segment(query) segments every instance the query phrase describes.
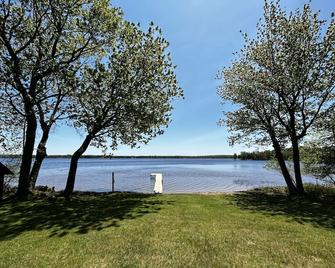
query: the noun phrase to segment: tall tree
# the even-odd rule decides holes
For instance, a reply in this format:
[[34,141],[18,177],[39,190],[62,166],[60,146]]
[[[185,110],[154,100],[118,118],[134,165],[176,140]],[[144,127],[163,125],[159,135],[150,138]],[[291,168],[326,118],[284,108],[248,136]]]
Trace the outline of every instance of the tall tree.
[[[310,4],[306,4],[302,9],[288,14],[280,7],[280,1],[265,1],[264,12],[264,18],[258,25],[257,38],[251,39],[245,34],[245,45],[239,54],[239,58],[230,67],[223,70],[218,76],[225,82],[218,90],[219,95],[225,100],[236,104],[236,110],[225,114],[225,119],[220,122],[228,126],[232,133],[231,142],[250,142],[265,145],[272,144],[277,159],[289,190],[290,194],[303,194],[304,190],[301,173],[299,144],[318,120],[331,109],[334,102],[333,97],[335,85],[335,23],[333,18],[328,23],[324,20],[319,19],[319,13],[312,12]],[[292,147],[292,156],[294,168],[294,176],[291,176],[285,163],[282,150],[286,146]]]
[[0,0],[0,89],[12,98],[16,98],[22,107],[26,127],[25,134],[17,195],[24,198],[29,192],[29,180],[34,149],[39,111],[37,104],[41,102],[40,97],[45,98],[43,82],[51,76],[68,75],[67,70],[71,70],[73,66],[84,62],[92,53],[99,54],[99,50],[104,44],[105,40],[111,38],[117,30],[121,15],[119,10],[110,7],[108,0],[95,0],[91,1],[77,0],[59,0],[55,1],[23,0],[14,1],[8,0]]
[[161,127],[169,125],[172,107],[171,100],[182,95],[182,91],[178,86],[170,56],[166,51],[168,44],[161,36],[160,30],[151,25],[146,33],[141,31],[138,26],[124,22],[124,28],[116,43],[111,44],[109,57],[96,62],[94,66],[87,66],[78,78],[77,91],[73,102],[75,108],[71,117],[76,127],[85,133],[85,138],[81,146],[72,156],[65,192],[66,198],[72,194],[74,187],[77,167],[79,159],[91,144],[106,150],[110,145],[113,150],[120,144],[129,145],[133,147],[147,142],[157,135],[164,133]]

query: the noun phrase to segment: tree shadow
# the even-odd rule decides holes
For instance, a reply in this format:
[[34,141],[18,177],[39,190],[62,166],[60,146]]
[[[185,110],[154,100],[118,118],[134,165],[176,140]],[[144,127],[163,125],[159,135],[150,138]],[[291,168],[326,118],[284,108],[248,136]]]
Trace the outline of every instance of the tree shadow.
[[261,190],[255,190],[253,191],[239,193],[233,196],[233,201],[238,207],[267,215],[275,216],[278,215],[283,215],[287,217],[291,220],[295,221],[301,224],[305,224],[307,223],[312,224],[316,227],[330,228],[335,229],[335,195],[327,196],[316,196],[310,195],[303,197],[288,197],[285,193],[273,192],[265,192]]
[[151,195],[130,193],[108,194],[84,193],[86,194],[76,194],[72,199],[67,201],[63,198],[48,199],[44,198],[38,198],[34,200],[23,202],[16,202],[4,204],[0,207],[0,241],[13,238],[27,231],[35,231],[50,230],[50,237],[57,236],[61,237],[67,235],[68,233],[85,234],[91,231],[99,231],[111,227],[118,227],[121,221],[134,219],[150,213],[158,213],[162,206],[172,203],[158,200]]

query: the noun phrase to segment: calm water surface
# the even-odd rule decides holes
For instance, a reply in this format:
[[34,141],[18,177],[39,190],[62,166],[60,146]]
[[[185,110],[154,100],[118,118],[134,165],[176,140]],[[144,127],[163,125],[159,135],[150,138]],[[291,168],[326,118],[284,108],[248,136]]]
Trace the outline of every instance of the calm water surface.
[[[282,177],[278,172],[265,169],[266,161],[245,161],[230,159],[98,159],[82,159],[79,163],[76,180],[75,190],[103,192],[111,190],[111,175],[114,170],[115,174],[115,190],[120,191],[129,191],[150,193],[153,189],[153,183],[150,179],[150,173],[162,173],[164,182],[164,192],[169,193],[222,192],[229,192],[249,189],[261,186],[271,186],[284,185],[284,181]],[[43,164],[38,182],[39,185],[55,186],[56,190],[62,190],[65,186],[70,159],[62,158],[55,159],[46,159]],[[305,182],[314,182],[315,180],[311,177],[305,177]]]

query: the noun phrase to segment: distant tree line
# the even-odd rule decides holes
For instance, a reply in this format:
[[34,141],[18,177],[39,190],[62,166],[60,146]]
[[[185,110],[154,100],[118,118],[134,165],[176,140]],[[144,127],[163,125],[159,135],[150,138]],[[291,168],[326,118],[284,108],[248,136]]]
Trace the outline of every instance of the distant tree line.
[[274,151],[266,150],[267,151],[263,151],[245,152],[241,152],[238,156],[239,159],[244,160],[269,160],[273,158],[274,156]]
[[[275,151],[273,150],[266,150],[262,151],[245,152],[241,152],[238,156],[239,159],[244,160],[271,160],[275,158]],[[285,160],[293,160],[291,159],[292,155],[292,149],[283,149],[283,156]]]
[[[155,155],[141,156],[133,155],[135,156],[129,155],[129,156],[107,155],[83,155],[82,158],[94,158],[115,159],[146,159],[144,158],[153,159],[163,159],[170,158],[175,159],[173,158],[179,159],[186,158],[184,159],[191,158],[196,158],[217,159],[230,159],[234,158],[236,159],[238,158],[237,153],[233,155],[198,155],[193,156],[187,155]],[[49,155],[45,158],[70,158],[73,156],[71,155]],[[11,155],[1,154],[0,158],[15,158],[17,159],[21,157],[20,155]],[[35,157],[37,156],[33,156],[33,158]]]

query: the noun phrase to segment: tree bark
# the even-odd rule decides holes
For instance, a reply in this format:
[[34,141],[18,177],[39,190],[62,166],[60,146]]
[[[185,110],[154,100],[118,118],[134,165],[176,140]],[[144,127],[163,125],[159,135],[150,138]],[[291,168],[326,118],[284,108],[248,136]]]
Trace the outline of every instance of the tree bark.
[[275,151],[275,155],[281,169],[281,171],[287,185],[289,192],[290,195],[297,195],[298,193],[297,187],[294,185],[293,180],[287,168],[284,157],[282,153],[281,148],[279,143],[276,139],[272,139],[273,145],[273,147]]
[[48,140],[50,131],[50,127],[46,126],[43,130],[43,133],[37,149],[36,156],[30,175],[29,182],[30,180],[30,190],[32,190],[35,188],[40,169],[43,161],[47,155],[46,148],[46,144]]
[[37,126],[37,122],[36,117],[32,109],[28,109],[26,120],[26,124],[25,143],[23,149],[22,160],[20,168],[20,172],[17,192],[16,195],[19,199],[24,199],[28,196],[29,192],[29,176],[31,168],[32,161],[35,142]]
[[300,158],[299,143],[297,138],[293,137],[292,140],[293,159],[294,168],[296,184],[296,187],[299,195],[303,195],[305,193],[303,184],[302,179],[300,162]]
[[0,174],[0,202],[2,202],[4,189],[4,175]]
[[69,198],[73,193],[75,183],[76,173],[77,171],[78,161],[83,154],[87,149],[89,145],[93,138],[93,136],[89,135],[87,135],[84,141],[78,150],[73,154],[71,158],[71,162],[67,180],[66,187],[64,191],[64,197]]

